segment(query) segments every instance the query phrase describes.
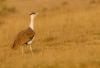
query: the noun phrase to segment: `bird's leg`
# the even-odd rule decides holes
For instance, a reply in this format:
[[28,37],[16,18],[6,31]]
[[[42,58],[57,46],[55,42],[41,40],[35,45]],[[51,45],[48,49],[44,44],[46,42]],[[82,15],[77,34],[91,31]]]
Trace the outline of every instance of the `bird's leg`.
[[30,50],[33,56],[32,46],[30,43]]
[[24,50],[22,45],[22,57],[24,54]]

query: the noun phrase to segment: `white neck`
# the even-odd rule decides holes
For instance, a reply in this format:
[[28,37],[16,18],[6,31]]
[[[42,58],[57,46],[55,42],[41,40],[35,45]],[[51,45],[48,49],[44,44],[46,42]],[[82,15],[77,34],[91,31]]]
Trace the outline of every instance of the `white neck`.
[[31,15],[30,18],[30,23],[29,27],[33,30],[34,30],[34,21],[35,15]]

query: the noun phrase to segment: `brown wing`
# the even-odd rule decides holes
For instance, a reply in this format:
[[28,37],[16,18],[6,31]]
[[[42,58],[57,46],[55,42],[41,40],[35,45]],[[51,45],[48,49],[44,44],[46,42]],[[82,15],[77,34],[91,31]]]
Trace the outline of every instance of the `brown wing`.
[[14,49],[18,48],[20,44],[21,45],[22,45],[33,39],[33,38],[35,34],[35,32],[30,28],[27,29],[22,31],[17,35],[17,36],[12,47]]

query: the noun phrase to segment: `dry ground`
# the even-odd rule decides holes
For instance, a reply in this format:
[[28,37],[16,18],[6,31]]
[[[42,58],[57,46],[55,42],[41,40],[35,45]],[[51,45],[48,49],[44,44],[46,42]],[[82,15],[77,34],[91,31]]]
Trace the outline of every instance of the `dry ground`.
[[[1,23],[0,24],[0,68],[100,68],[100,4],[99,6],[100,2],[99,0],[7,0],[6,3],[9,6],[13,6],[17,8],[16,13],[9,14],[3,17],[0,17],[0,20],[3,22]],[[25,50],[25,55],[23,56],[21,55],[21,51],[19,47],[19,49],[15,51],[11,49],[11,46],[18,32],[28,27],[29,21],[29,15],[27,15],[33,11],[38,12],[39,14],[36,19],[35,22],[35,27],[36,35],[34,41],[32,45],[33,51],[34,54],[32,56],[29,49],[26,45]]]

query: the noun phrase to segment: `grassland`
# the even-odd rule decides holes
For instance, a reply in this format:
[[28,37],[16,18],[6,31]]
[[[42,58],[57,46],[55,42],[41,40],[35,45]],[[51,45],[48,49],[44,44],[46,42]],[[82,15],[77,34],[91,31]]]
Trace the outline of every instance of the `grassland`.
[[[53,0],[7,0],[5,2],[7,6],[7,7],[11,7],[11,6],[16,8],[16,13],[8,13],[7,15],[3,16],[0,17],[1,18],[0,20],[4,22],[0,24],[0,68],[100,68],[100,5],[100,1],[98,0]],[[28,46],[25,47],[25,54],[23,57],[21,54],[21,49],[15,50],[15,51],[11,49],[11,45],[12,45],[15,38],[18,32],[28,27],[29,21],[29,13],[33,12],[34,11],[39,13],[35,21],[35,27],[36,35],[34,41],[32,45],[33,51],[34,54],[32,56],[31,54]]]

